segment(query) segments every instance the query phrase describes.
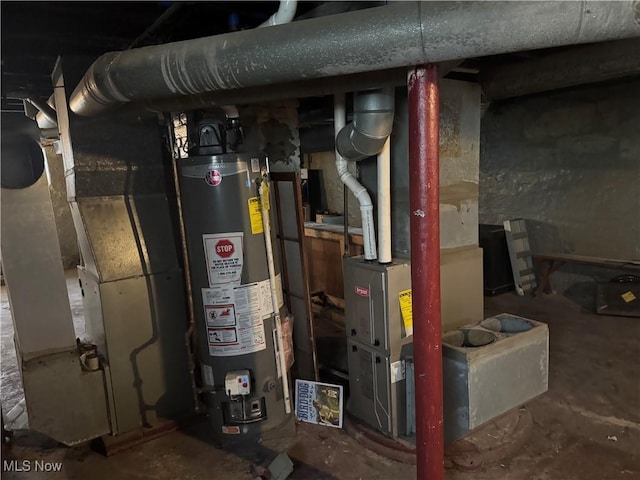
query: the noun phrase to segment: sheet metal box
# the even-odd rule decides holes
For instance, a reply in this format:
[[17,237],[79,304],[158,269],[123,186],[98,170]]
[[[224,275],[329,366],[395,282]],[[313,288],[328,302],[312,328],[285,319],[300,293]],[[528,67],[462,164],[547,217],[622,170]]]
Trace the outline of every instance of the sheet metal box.
[[404,364],[400,359],[403,346],[412,342],[412,336],[407,337],[401,315],[399,299],[399,293],[410,288],[410,264],[405,261],[396,261],[388,265],[365,262],[360,256],[344,259],[346,319],[350,393],[347,403],[349,413],[380,432],[393,437],[404,434],[405,383]]
[[388,265],[367,262],[361,257],[344,258],[345,300],[345,319],[348,338],[361,344],[393,356],[398,354],[402,345],[407,339],[402,320],[399,301],[399,292],[411,288],[411,273],[410,264],[405,261],[396,261]]
[[443,377],[445,442],[450,442],[462,437],[470,431],[502,414],[527,402],[548,390],[549,337],[547,324],[508,314],[502,314],[446,333],[443,338]]

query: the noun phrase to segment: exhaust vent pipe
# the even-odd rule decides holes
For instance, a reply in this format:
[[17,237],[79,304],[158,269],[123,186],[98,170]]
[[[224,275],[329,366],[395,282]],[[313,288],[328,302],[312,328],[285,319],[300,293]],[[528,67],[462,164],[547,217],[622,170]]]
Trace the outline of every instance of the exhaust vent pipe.
[[392,130],[394,111],[394,91],[390,88],[355,93],[354,101],[353,121],[339,132],[336,139],[336,147],[340,155],[347,161],[359,161],[378,154],[382,149]]
[[292,21],[295,16],[296,11],[297,7],[297,0],[281,0],[279,6],[278,10],[266,20],[266,21],[259,25],[259,28],[264,27],[278,25],[288,23]]
[[376,155],[381,152],[392,131],[394,112],[394,90],[389,88],[355,93],[354,99],[353,121],[344,127],[344,96],[336,96],[335,101],[336,151],[336,167],[341,180],[353,193],[359,201],[362,220],[364,252],[365,260],[374,261],[377,257],[373,210],[372,202],[369,194],[364,186],[358,182],[348,169],[348,162],[361,160]]

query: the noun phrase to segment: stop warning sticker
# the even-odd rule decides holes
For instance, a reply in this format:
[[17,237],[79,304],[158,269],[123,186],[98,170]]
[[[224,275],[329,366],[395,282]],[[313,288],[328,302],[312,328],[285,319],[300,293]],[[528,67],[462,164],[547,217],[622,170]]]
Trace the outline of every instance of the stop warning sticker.
[[213,234],[207,234],[203,235],[203,239],[209,283],[211,287],[219,285],[231,284],[238,286],[241,284],[241,280],[243,265],[243,232],[233,232],[235,233]]
[[235,246],[233,242],[227,238],[224,238],[216,242],[215,249],[215,253],[221,258],[230,258],[235,252]]

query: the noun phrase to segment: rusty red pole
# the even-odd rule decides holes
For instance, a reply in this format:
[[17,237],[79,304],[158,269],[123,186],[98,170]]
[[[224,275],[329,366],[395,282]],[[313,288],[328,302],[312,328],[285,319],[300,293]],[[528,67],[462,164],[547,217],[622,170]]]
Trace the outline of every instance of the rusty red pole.
[[415,388],[417,480],[442,480],[444,476],[442,359],[441,342],[440,257],[439,190],[439,91],[437,65],[418,66],[410,72],[408,83],[410,203],[411,265]]

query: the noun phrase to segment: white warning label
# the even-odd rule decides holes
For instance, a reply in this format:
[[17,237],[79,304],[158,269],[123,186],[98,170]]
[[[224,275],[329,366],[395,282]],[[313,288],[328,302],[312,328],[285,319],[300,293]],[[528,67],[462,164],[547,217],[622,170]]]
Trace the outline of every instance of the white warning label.
[[243,232],[235,232],[237,233],[214,234],[207,234],[203,235],[203,240],[207,266],[208,277],[210,286],[214,286],[224,284],[231,284],[240,285],[243,266]]
[[227,326],[234,326],[236,323],[236,319],[234,311],[234,305],[231,304],[227,305],[206,305],[205,310],[207,317],[207,325],[216,327]]
[[235,328],[208,328],[209,343],[210,347],[213,345],[234,345],[238,343],[237,332]]
[[232,356],[245,354],[266,349],[264,319],[268,318],[273,313],[270,284],[268,280],[238,286],[224,285],[202,289],[203,304],[209,337],[208,342],[210,356]]
[[203,305],[216,305],[233,304],[235,300],[234,297],[234,285],[221,285],[202,289]]

